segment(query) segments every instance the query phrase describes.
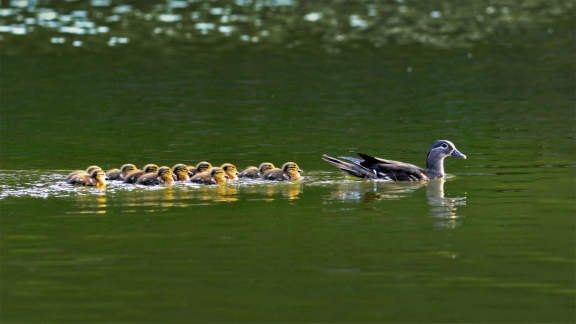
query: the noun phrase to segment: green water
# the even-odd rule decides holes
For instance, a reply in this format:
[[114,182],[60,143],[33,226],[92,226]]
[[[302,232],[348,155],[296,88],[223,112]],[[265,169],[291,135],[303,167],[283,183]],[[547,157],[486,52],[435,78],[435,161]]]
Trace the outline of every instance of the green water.
[[[126,49],[99,54],[36,55],[31,53],[1,57],[0,211],[1,295],[0,319],[2,323],[63,322],[126,323],[288,322],[292,323],[467,322],[572,323],[575,319],[575,198],[574,66],[572,45],[556,39],[538,46],[515,47],[493,46],[446,50],[417,47],[391,47],[381,52],[334,55],[248,51],[216,55],[195,52],[184,55],[170,55]],[[111,184],[106,189],[74,188],[62,183],[66,173],[95,163],[108,170],[124,163],[172,165],[179,162],[191,164],[203,160],[234,163],[241,168],[267,160],[278,165],[295,160],[306,173],[298,184],[246,182],[221,188],[179,184],[171,188],[148,188]],[[469,159],[446,159],[447,180],[420,184],[400,184],[351,181],[320,159],[321,154],[350,155],[357,151],[422,165],[431,142],[443,138],[451,140]]]

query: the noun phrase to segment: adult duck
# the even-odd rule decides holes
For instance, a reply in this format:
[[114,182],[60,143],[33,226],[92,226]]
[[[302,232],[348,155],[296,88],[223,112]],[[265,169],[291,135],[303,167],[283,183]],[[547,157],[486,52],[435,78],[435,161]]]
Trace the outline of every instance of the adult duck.
[[431,179],[441,178],[445,176],[444,169],[444,160],[446,157],[453,156],[467,159],[466,155],[460,152],[451,141],[445,140],[438,140],[433,143],[428,152],[426,160],[426,168],[424,169],[412,164],[392,160],[388,160],[361,153],[357,153],[362,159],[347,157],[339,157],[347,161],[340,160],[325,154],[322,157],[323,160],[337,167],[347,173],[355,177],[369,179],[382,179],[392,181],[425,181]]

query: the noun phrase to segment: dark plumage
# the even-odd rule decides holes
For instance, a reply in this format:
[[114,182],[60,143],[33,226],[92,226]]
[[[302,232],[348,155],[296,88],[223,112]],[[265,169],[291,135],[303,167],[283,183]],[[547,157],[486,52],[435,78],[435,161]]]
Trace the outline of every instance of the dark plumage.
[[298,181],[300,178],[300,174],[302,171],[299,167],[295,162],[285,162],[281,169],[277,168],[267,170],[263,173],[262,178],[266,180],[279,181]]
[[264,172],[275,168],[274,164],[267,162],[262,162],[259,167],[251,166],[248,167],[240,173],[238,175],[239,178],[249,178],[254,179],[261,178]]
[[145,174],[152,173],[156,173],[159,169],[158,165],[154,164],[146,164],[148,165],[144,166],[143,170],[136,170],[132,172],[128,173],[124,180],[124,183],[129,183],[133,184],[137,182],[138,178]]
[[65,180],[67,182],[73,177],[80,174],[85,175],[89,175],[95,170],[102,170],[99,166],[93,165],[88,167],[87,166],[86,170],[78,170],[74,171],[67,176]]
[[115,169],[109,170],[106,174],[107,180],[124,180],[125,177],[131,172],[138,169],[136,167],[134,164],[125,164],[119,169]]
[[426,169],[424,169],[412,164],[391,160],[382,159],[361,153],[357,153],[362,159],[346,157],[339,157],[348,161],[343,161],[327,155],[322,156],[323,160],[337,167],[343,171],[355,177],[370,179],[381,179],[393,181],[425,181],[431,179],[439,178],[444,176],[443,159],[449,156],[454,156],[466,159],[467,156],[458,151],[453,143],[447,140],[438,140],[431,145],[427,156],[426,165]]
[[209,170],[199,173],[195,175],[191,178],[191,182],[195,183],[204,184],[226,184],[226,173],[220,168],[216,167]]
[[151,173],[145,174],[138,178],[136,184],[147,185],[161,185],[159,184],[171,185],[174,181],[172,177],[172,171],[168,166],[160,167],[156,173]]
[[71,184],[75,184],[86,186],[105,186],[106,184],[105,178],[105,174],[103,170],[98,168],[92,170],[90,174],[84,171],[78,172],[76,171],[72,173],[67,177],[66,182]]

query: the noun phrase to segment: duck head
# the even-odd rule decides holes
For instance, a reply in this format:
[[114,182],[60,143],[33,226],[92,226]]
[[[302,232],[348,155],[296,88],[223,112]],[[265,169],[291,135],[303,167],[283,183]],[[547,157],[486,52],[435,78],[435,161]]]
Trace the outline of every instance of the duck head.
[[261,175],[262,174],[266,171],[269,170],[276,168],[274,167],[276,166],[272,163],[268,162],[264,162],[260,164],[258,168]]
[[216,167],[211,169],[210,175],[217,183],[217,184],[221,185],[226,184],[226,175],[225,171],[222,168]]
[[220,168],[225,172],[228,179],[231,180],[238,180],[238,175],[237,177],[238,172],[237,169],[235,165],[230,163],[224,163]]
[[90,177],[92,180],[95,186],[101,187],[106,185],[106,176],[103,170],[101,169],[94,169],[91,174],[90,172]]
[[136,170],[136,166],[133,164],[123,164],[121,168],[121,173],[123,178],[127,176],[128,174],[129,173],[135,170]]
[[89,166],[86,170],[86,173],[91,174],[95,170],[102,170],[102,168],[100,168],[100,167],[96,165],[91,165],[93,166]]
[[188,181],[189,179],[188,173],[189,169],[185,164],[175,164],[172,169],[174,174],[176,175],[176,180],[181,181]]
[[282,167],[283,173],[288,176],[289,179],[293,181],[295,180],[299,180],[300,178],[300,173],[301,171],[298,165],[294,162],[286,162]]
[[173,180],[172,175],[173,173],[171,168],[166,166],[163,166],[158,169],[157,174],[166,184],[172,184]]
[[144,166],[143,169],[145,173],[156,173],[158,171],[159,167],[158,165],[154,164],[148,164]]
[[426,166],[427,168],[427,174],[432,178],[439,178],[444,176],[444,171],[443,162],[446,157],[452,156],[462,158],[466,160],[467,156],[459,151],[451,141],[445,140],[437,140],[431,146],[427,156]]

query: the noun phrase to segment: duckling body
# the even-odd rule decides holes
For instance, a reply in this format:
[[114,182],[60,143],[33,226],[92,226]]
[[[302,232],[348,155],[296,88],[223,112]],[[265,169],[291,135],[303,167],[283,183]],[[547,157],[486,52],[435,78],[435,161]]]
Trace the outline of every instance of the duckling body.
[[158,165],[154,164],[147,164],[144,168],[143,170],[136,170],[132,172],[128,173],[124,180],[124,184],[125,183],[135,184],[137,182],[138,178],[144,175],[144,174],[153,173],[157,172],[159,168]]
[[95,170],[102,170],[99,166],[93,165],[88,167],[87,166],[86,170],[76,170],[71,173],[66,177],[65,181],[67,181],[67,182],[72,178],[78,175],[84,175],[82,176],[88,175],[88,176]]
[[189,177],[193,177],[195,175],[206,171],[212,168],[213,167],[211,163],[210,162],[202,161],[203,162],[199,162],[195,167],[189,167],[189,169],[188,173]]
[[277,168],[266,170],[262,176],[263,180],[280,181],[296,181],[300,180],[300,172],[302,172],[299,167],[295,162],[286,162],[281,168]]
[[188,175],[189,169],[188,165],[182,164],[175,164],[172,169],[173,173],[172,175],[174,180],[177,181],[188,181],[190,180],[190,176]]
[[268,170],[274,169],[275,168],[274,164],[267,162],[262,162],[259,167],[251,166],[248,167],[238,174],[238,177],[241,178],[257,179],[262,177],[263,174]]
[[66,182],[70,184],[76,185],[91,186],[105,186],[106,184],[104,171],[98,168],[93,170],[90,174],[84,171],[78,172],[76,171],[71,174],[67,178]]
[[172,177],[173,174],[171,168],[164,166],[160,167],[156,173],[149,173],[145,174],[138,178],[136,184],[147,185],[158,185],[162,184],[167,185],[171,185],[174,181]]
[[425,169],[412,164],[391,160],[383,159],[358,152],[358,154],[362,159],[346,157],[339,157],[348,161],[343,161],[324,154],[322,157],[323,160],[337,167],[343,171],[355,177],[369,179],[380,179],[392,181],[427,181],[425,180],[440,178],[445,176],[443,163],[445,158],[449,156],[453,156],[465,159],[467,156],[458,151],[453,143],[447,140],[438,140],[433,143],[428,152]]
[[107,180],[124,180],[127,175],[132,172],[138,169],[136,167],[134,164],[125,164],[119,169],[115,169],[109,170],[106,174]]
[[220,168],[216,167],[211,169],[197,174],[192,177],[190,181],[194,183],[205,184],[211,185],[214,184],[220,184],[222,185],[226,183],[226,173]]

